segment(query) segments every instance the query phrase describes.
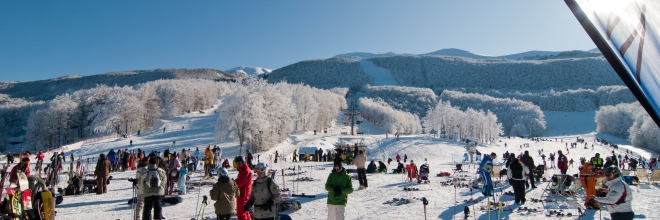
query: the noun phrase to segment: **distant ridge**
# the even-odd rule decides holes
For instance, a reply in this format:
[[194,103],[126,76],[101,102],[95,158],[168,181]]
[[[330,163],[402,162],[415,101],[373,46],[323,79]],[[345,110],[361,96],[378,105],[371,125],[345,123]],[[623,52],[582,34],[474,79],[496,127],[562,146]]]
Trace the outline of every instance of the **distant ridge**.
[[462,57],[481,60],[501,59],[522,60],[532,60],[560,58],[576,58],[600,56],[600,52],[597,48],[587,51],[573,50],[575,51],[540,51],[536,50],[501,56],[496,56],[482,55],[455,48],[447,48],[424,54],[409,54],[405,53],[399,54],[392,52],[382,53],[380,54],[364,52],[358,52],[342,54],[334,56],[333,58],[346,58],[355,60],[359,60],[379,57],[402,56],[402,55],[407,56],[433,55],[438,56],[449,56]]

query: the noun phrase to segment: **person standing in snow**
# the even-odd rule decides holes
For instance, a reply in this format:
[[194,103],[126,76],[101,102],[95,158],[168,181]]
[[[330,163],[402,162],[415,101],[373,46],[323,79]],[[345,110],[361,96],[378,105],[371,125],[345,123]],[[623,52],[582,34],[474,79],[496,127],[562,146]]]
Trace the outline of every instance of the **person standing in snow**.
[[513,188],[514,192],[515,199],[514,204],[523,204],[526,202],[525,195],[525,183],[530,172],[527,166],[523,165],[518,159],[514,157],[511,161],[510,165],[507,168],[507,175],[509,182]]
[[150,157],[146,172],[144,173],[140,173],[139,183],[139,187],[141,187],[144,198],[144,207],[142,213],[143,220],[152,220],[152,209],[153,211],[153,219],[164,219],[162,215],[162,199],[165,192],[165,188],[167,177],[166,171],[160,168],[158,164],[160,164],[160,159],[156,157]]
[[401,158],[399,154],[397,154],[396,157],[395,156],[397,162],[400,162]]
[[236,215],[239,220],[251,220],[250,213],[249,215],[249,210],[245,210],[244,208],[248,201],[251,195],[252,189],[252,172],[245,162],[242,156],[237,156],[234,160],[237,169],[239,173],[235,181],[240,190],[240,193],[237,199],[236,205],[237,209]]
[[[359,189],[366,189],[368,186],[366,175],[366,171],[365,166],[367,159],[362,150],[359,150],[357,155],[354,160],[354,164],[356,165],[357,169],[358,178],[360,186]],[[375,169],[375,165],[374,163],[374,167]]]
[[559,168],[561,173],[562,174],[566,174],[568,167],[568,160],[566,156],[564,155],[563,154],[561,150],[560,150],[556,153],[558,153],[557,159],[557,168]]
[[481,163],[480,164],[478,172],[480,173],[484,181],[484,185],[482,189],[482,194],[485,196],[492,196],[493,194],[493,186],[491,178],[491,173],[493,168],[493,164],[492,160],[496,158],[496,153],[492,152],[489,157],[484,155],[484,157]]
[[325,186],[325,188],[328,193],[327,205],[328,207],[328,220],[344,220],[345,207],[347,203],[348,195],[353,192],[353,187],[352,183],[351,178],[343,167],[341,163],[335,161],[332,172],[328,176]]
[[[533,169],[537,166],[535,166],[533,158],[530,156],[528,151],[525,151],[520,161],[529,169]],[[536,188],[534,180],[533,172],[528,172],[529,186],[530,184],[532,189]]]
[[593,197],[597,202],[606,205],[612,219],[621,220],[630,220],[634,219],[634,213],[632,209],[633,190],[625,183],[621,177],[620,169],[615,166],[606,167],[603,172],[607,179],[604,185],[608,188],[603,190],[608,191],[606,198],[597,198]]
[[235,181],[229,178],[227,170],[224,168],[220,168],[218,172],[219,175],[218,182],[214,184],[210,192],[210,199],[216,201],[214,205],[216,216],[217,214],[217,220],[229,220],[236,209],[236,198],[239,197],[240,193],[239,189]]
[[264,162],[259,162],[254,168],[255,173],[257,173],[257,179],[253,183],[250,198],[244,208],[244,210],[247,210],[254,205],[253,214],[256,220],[274,219],[277,211],[277,204],[282,200],[281,192],[279,187],[270,177],[266,176],[268,166]]
[[105,154],[100,154],[99,157],[95,170],[94,175],[96,176],[97,186],[97,194],[103,194],[107,193],[107,182],[108,178],[112,165],[108,159],[107,159]]
[[179,195],[185,195],[187,191],[186,185],[186,181],[188,172],[188,169],[184,162],[181,162],[181,166],[179,170],[179,177],[177,187],[179,191]]

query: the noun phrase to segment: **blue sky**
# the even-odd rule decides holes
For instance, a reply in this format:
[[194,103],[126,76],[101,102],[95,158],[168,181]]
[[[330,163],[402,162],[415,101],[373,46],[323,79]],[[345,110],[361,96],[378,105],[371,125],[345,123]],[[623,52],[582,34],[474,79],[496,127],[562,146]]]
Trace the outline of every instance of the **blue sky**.
[[114,71],[137,70],[160,68],[212,68],[224,70],[239,66],[264,67],[274,69],[309,59],[325,59],[340,54],[354,52],[382,53],[387,52],[421,54],[445,48],[457,48],[484,55],[504,55],[534,50],[557,51],[594,49],[594,45],[563,1],[400,1],[378,0],[350,1],[346,0],[326,1],[293,0],[279,1],[144,1],[0,1],[0,81],[29,81],[47,79],[74,74],[91,75]]

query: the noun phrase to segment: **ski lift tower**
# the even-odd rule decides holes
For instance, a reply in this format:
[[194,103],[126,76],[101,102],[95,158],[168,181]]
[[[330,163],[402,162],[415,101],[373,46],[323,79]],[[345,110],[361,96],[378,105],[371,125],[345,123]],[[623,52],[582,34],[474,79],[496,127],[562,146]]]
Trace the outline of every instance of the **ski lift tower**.
[[356,98],[357,96],[355,92],[352,93],[348,95],[351,96],[351,100],[349,105],[350,105],[345,114],[345,115],[349,115],[351,122],[350,121],[351,128],[350,135],[354,135],[355,115],[359,114],[359,110],[357,107]]

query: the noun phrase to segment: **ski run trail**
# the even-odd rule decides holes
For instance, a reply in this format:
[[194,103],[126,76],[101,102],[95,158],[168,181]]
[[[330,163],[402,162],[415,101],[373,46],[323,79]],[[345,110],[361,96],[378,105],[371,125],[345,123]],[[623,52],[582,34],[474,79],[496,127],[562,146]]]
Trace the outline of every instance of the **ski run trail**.
[[[293,198],[301,203],[302,209],[295,211],[284,211],[294,219],[327,219],[327,193],[324,188],[325,181],[332,168],[332,162],[306,162],[290,163],[292,152],[299,147],[308,146],[329,150],[343,137],[358,137],[368,147],[368,161],[382,161],[387,163],[387,158],[394,158],[399,153],[403,159],[404,153],[419,166],[427,160],[430,167],[429,184],[408,184],[402,174],[367,174],[368,189],[358,190],[359,184],[357,179],[353,179],[354,192],[349,196],[345,212],[346,219],[426,219],[463,219],[463,209],[468,204],[471,211],[470,219],[498,219],[497,211],[486,212],[478,209],[487,203],[480,190],[442,185],[456,175],[453,171],[456,162],[460,162],[465,151],[463,142],[438,138],[427,135],[400,136],[397,140],[392,133],[387,136],[383,131],[365,121],[356,127],[357,131],[363,131],[364,135],[348,136],[340,133],[350,132],[350,126],[342,126],[343,114],[340,114],[336,124],[328,129],[328,133],[320,133],[314,136],[313,132],[295,133],[287,140],[266,152],[254,153],[255,159],[269,163],[269,168],[278,170],[274,180],[281,188],[285,187],[298,194],[316,195],[315,198]],[[178,152],[183,148],[203,151],[208,144],[217,145],[223,149],[222,158],[232,160],[238,153],[238,143],[229,141],[220,143],[214,141],[214,125],[218,117],[211,108],[202,113],[192,113],[164,120],[151,130],[141,132],[140,136],[133,134],[127,138],[112,138],[92,143],[83,144],[79,143],[64,146],[57,151],[66,151],[67,162],[62,166],[68,171],[69,163],[69,152],[73,151],[76,158],[97,158],[102,153],[107,154],[110,150],[127,149],[136,151],[140,148],[146,151],[168,149]],[[490,143],[481,144],[476,149],[483,153],[495,152],[498,156],[494,162],[501,165],[503,153],[507,151],[518,154],[527,149],[537,165],[542,162],[537,150],[542,149],[546,155],[561,149],[566,154],[565,144],[575,142],[577,137],[583,138],[590,148],[583,150],[583,143],[570,150],[567,157],[576,161],[574,165],[569,167],[569,174],[578,173],[579,157],[591,158],[596,152],[608,157],[613,149],[594,142],[597,137],[621,145],[616,154],[622,154],[625,148],[633,151],[635,156],[649,157],[657,156],[656,152],[633,147],[624,139],[595,133],[594,112],[579,113],[565,112],[545,112],[548,120],[547,140],[538,142],[521,138],[497,138]],[[58,219],[76,220],[131,219],[132,207],[127,203],[133,194],[132,185],[126,178],[135,178],[135,171],[110,173],[115,179],[108,186],[108,193],[102,195],[92,194],[65,196],[63,203],[56,207]],[[660,202],[660,186],[643,184],[639,186],[633,186],[633,209],[637,218],[657,219],[660,213],[654,206]],[[209,194],[211,186],[196,187],[183,196],[183,202],[176,205],[163,205],[163,215],[168,219],[191,219],[199,209],[197,205],[202,196]],[[578,219],[578,216],[546,217],[543,211],[544,202],[533,203],[531,198],[546,199],[547,193],[541,196],[549,182],[536,183],[538,188],[526,190],[527,203],[521,206],[542,210],[537,212],[502,211],[500,219]],[[502,184],[497,186],[495,199],[504,202],[506,207],[513,208],[513,196],[502,196],[501,192],[513,191],[505,180]],[[609,218],[608,211],[587,210],[583,219]],[[468,183],[474,176],[476,164],[465,163],[463,167],[467,176],[461,183]],[[413,198],[410,204],[392,205],[383,203],[394,198]],[[276,150],[287,157],[287,162],[272,163],[271,158]],[[281,172],[292,173],[288,168],[301,168],[304,173],[297,176],[284,176],[284,184]],[[204,210],[204,215],[215,219],[213,201]],[[203,172],[191,172],[191,182],[200,181]],[[67,174],[60,174],[60,187],[66,187]],[[315,181],[293,182],[295,178],[312,177]],[[555,173],[560,173],[555,169],[548,169],[545,176],[549,179]],[[579,203],[583,203],[584,193],[581,189],[576,197]],[[471,198],[483,200],[473,205],[463,201]],[[439,172],[450,172],[452,177],[435,177]],[[403,187],[419,188],[419,191],[406,192]],[[425,210],[422,202],[420,197],[425,197],[429,202]],[[85,167],[93,171],[96,159]],[[577,215],[576,209],[567,209],[563,212]],[[230,168],[229,175],[234,179],[238,173]],[[394,160],[388,167],[389,172],[397,166]],[[48,152],[45,157],[47,164],[52,153]],[[529,144],[529,148],[519,149],[523,144]],[[129,140],[133,140],[133,146],[129,146]],[[20,149],[9,149],[17,153]],[[499,177],[493,177],[493,181],[498,181]],[[596,150],[590,149],[593,143]],[[345,168],[356,168],[352,165]],[[0,159],[5,160],[4,154]]]

